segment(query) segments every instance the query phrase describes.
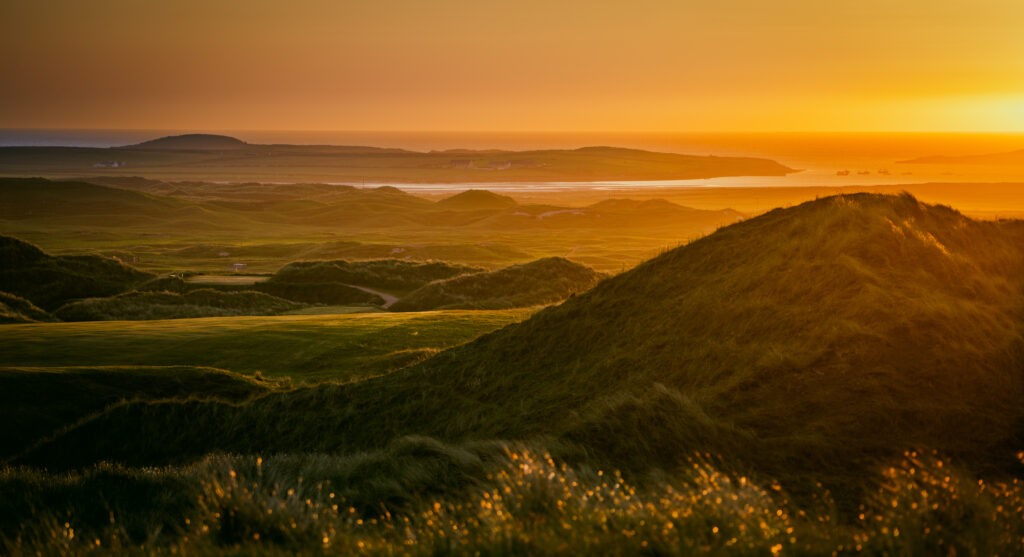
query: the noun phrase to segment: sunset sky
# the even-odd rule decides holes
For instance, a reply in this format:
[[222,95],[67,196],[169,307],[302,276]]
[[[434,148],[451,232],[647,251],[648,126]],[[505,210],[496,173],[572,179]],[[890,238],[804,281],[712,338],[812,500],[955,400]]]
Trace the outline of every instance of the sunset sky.
[[668,1],[329,0],[273,1],[8,0],[0,4],[0,128],[276,129],[317,130],[919,131],[1024,131],[1024,3],[1020,0],[765,0]]

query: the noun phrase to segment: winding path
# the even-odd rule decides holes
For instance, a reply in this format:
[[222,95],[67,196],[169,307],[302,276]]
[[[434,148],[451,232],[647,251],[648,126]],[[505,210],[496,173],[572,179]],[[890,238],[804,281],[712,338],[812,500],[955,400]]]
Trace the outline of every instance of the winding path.
[[389,308],[393,304],[398,301],[398,298],[392,295],[382,292],[378,291],[368,288],[360,286],[348,284],[347,286],[369,293],[374,294],[381,297],[384,301],[384,303],[381,307],[385,309]]

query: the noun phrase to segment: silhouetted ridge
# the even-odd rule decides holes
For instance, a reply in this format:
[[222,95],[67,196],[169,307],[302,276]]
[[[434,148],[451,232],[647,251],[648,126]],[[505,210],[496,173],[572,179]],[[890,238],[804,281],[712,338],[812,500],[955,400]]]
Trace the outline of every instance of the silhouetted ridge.
[[167,150],[210,150],[241,149],[246,148],[248,144],[238,139],[229,136],[210,134],[182,134],[184,135],[168,136],[125,147],[136,149]]

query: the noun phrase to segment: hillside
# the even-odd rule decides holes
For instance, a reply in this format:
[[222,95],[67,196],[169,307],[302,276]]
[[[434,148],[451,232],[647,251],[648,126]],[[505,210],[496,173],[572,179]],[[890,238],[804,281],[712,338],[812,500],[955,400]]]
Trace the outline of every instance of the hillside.
[[354,285],[387,290],[407,291],[420,287],[432,281],[446,279],[467,273],[480,272],[479,268],[443,262],[419,262],[394,259],[358,261],[335,260],[331,261],[300,261],[288,264],[276,272],[266,284],[325,284]]
[[0,236],[0,291],[11,293],[26,299],[44,310],[51,311],[74,299],[111,296],[128,290],[154,276],[143,272],[112,259],[96,256],[49,256],[33,245],[7,236]]
[[228,292],[200,288],[181,293],[165,291],[134,291],[103,298],[90,298],[66,304],[54,311],[54,315],[64,321],[148,320],[261,315],[275,315],[303,308],[305,304],[291,301],[256,291],[242,291]]
[[474,222],[469,226],[482,229],[570,229],[603,230],[625,229],[644,230],[677,228],[682,223],[713,230],[719,226],[728,225],[743,219],[744,215],[731,209],[719,210],[704,210],[681,206],[663,199],[634,200],[630,199],[608,199],[582,207],[569,207],[527,204],[507,208]]
[[155,400],[197,397],[238,402],[268,392],[275,384],[216,369],[188,366],[166,367],[114,366],[110,367],[64,367],[58,368],[0,367],[0,421],[6,425],[0,432],[0,461],[26,449],[29,444],[113,404],[127,400]]
[[665,254],[527,320],[445,352],[417,366],[374,379],[338,386],[322,385],[264,397],[239,406],[196,402],[120,406],[96,417],[27,455],[23,462],[67,467],[106,459],[151,464],[193,459],[210,451],[250,452],[359,450],[379,446],[396,436],[416,434],[448,439],[546,439],[560,454],[626,469],[671,468],[695,450],[718,454],[789,482],[862,477],[864,466],[912,447],[938,449],[978,468],[1000,467],[1020,449],[1024,356],[1020,310],[1024,309],[1022,226],[1015,222],[977,222],[947,208],[923,205],[908,196],[857,195],[825,198],[744,221]]
[[561,301],[574,294],[588,290],[598,283],[602,275],[585,266],[560,258],[553,257],[513,266],[491,272],[473,273],[432,282],[408,294],[390,307],[391,311],[421,311],[441,309],[501,309],[548,304]]
[[54,181],[32,178],[0,178],[0,219],[20,220],[51,219],[66,217],[102,217],[93,222],[105,222],[107,226],[130,224],[157,217],[167,218],[189,209],[192,204],[175,199],[155,196],[140,192],[102,186],[79,181]]
[[0,324],[9,323],[23,323],[55,321],[54,317],[36,306],[31,302],[21,297],[5,292],[0,292]]

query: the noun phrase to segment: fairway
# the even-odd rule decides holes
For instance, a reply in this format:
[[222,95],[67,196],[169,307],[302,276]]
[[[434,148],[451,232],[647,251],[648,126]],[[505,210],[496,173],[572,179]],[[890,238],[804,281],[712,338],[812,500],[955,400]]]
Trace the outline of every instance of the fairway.
[[298,315],[185,319],[129,322],[123,321],[5,325],[0,330],[0,366],[40,366],[173,365],[208,366],[244,373],[261,373],[267,376],[289,377],[296,381],[347,380],[386,372],[417,362],[441,349],[466,342],[484,334],[527,318],[533,309],[499,311],[440,311],[400,314]]

